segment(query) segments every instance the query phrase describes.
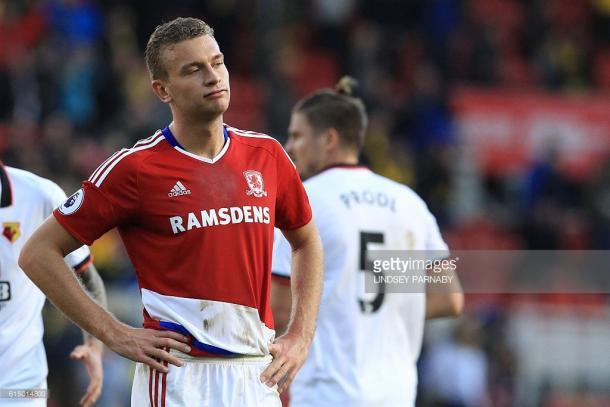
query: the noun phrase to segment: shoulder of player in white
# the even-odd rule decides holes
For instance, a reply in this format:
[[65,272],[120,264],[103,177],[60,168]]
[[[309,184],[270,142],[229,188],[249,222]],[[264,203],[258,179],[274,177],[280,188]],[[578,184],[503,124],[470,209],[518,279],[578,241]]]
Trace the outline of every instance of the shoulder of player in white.
[[[391,190],[398,194],[398,202],[404,207],[413,208],[417,208],[428,213],[429,210],[424,200],[410,187],[373,172],[368,172],[372,178],[371,184],[382,188],[387,191]],[[326,171],[307,179],[304,183],[305,187],[310,199],[326,201],[328,194],[335,190],[338,182],[342,185],[350,185],[349,175],[341,174],[333,174]]]
[[11,187],[23,190],[23,189],[27,190],[26,195],[41,194],[52,199],[58,195],[66,196],[62,188],[54,182],[48,179],[28,171],[22,169],[6,166],[7,171],[11,185]]
[[427,206],[423,200],[412,188],[407,185],[403,184],[381,175],[375,173],[373,175],[376,179],[375,183],[384,183],[390,188],[395,188],[399,193],[403,194],[403,200],[409,205],[414,205],[423,206],[427,211]]
[[130,148],[124,148],[116,152],[103,162],[91,175],[88,180],[93,183],[99,188],[108,175],[116,165],[127,157],[134,153],[151,148],[155,146],[165,139],[161,131],[159,129],[155,134],[147,138],[140,140],[134,144],[134,146]]

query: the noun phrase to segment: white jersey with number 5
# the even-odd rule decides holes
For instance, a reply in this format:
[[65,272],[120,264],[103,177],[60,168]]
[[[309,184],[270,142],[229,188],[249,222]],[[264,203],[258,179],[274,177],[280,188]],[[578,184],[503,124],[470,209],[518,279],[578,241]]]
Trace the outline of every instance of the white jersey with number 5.
[[[23,245],[39,224],[45,220],[55,208],[67,199],[63,190],[53,182],[23,170],[3,166],[0,162],[0,339],[0,389],[36,389],[46,385],[47,363],[42,341],[43,327],[41,312],[46,297],[31,281],[19,267],[17,261]],[[65,261],[73,268],[83,268],[90,260],[89,248],[83,246],[67,256]]]
[[[314,216],[314,221],[320,232],[324,249],[324,287],[316,333],[307,360],[291,386],[291,406],[347,405],[352,406],[414,406],[417,383],[416,364],[421,348],[425,316],[425,293],[377,295],[364,293],[364,264],[369,250],[434,250],[437,255],[447,256],[447,246],[441,236],[435,219],[421,198],[409,188],[374,173],[365,167],[355,166],[334,166],[305,181]],[[273,272],[277,274],[288,274],[290,267],[290,247],[284,238],[278,242],[274,254]]]

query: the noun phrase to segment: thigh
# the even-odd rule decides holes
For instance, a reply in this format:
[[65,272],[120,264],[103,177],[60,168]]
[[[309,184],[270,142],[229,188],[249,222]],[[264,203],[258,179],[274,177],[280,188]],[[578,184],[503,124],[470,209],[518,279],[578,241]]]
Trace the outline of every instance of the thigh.
[[174,407],[189,405],[203,406],[242,407],[282,407],[276,387],[270,388],[260,382],[259,376],[269,362],[265,360],[243,362],[237,361],[215,362],[186,362],[182,368],[170,366],[170,371],[167,377],[167,385],[165,394],[167,407]]
[[163,403],[162,393],[163,389],[163,382],[164,374],[158,372],[146,365],[141,363],[136,363],[136,365],[132,387],[131,402],[131,407],[161,407]]
[[171,407],[195,406],[202,407],[251,407],[282,407],[276,387],[270,388],[260,382],[259,376],[269,362],[265,360],[256,362],[208,362],[185,360],[184,366],[180,367],[170,365],[168,374],[158,373],[141,364],[137,364],[132,392],[132,406]]

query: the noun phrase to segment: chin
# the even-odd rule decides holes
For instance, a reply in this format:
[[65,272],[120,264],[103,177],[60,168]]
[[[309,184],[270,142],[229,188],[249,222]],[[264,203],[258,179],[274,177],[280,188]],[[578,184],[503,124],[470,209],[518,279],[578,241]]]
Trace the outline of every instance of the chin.
[[205,117],[214,118],[222,115],[227,111],[228,105],[223,105],[225,104],[219,105],[221,104],[214,106],[206,106],[199,109],[199,114],[205,116]]
[[224,99],[224,98],[220,100],[215,104],[209,108],[209,111],[218,114],[223,114],[228,110],[229,106],[229,102],[228,98]]
[[230,104],[230,95],[231,94],[227,93],[221,98],[216,100],[215,102],[215,104],[221,108],[223,112],[227,110]]

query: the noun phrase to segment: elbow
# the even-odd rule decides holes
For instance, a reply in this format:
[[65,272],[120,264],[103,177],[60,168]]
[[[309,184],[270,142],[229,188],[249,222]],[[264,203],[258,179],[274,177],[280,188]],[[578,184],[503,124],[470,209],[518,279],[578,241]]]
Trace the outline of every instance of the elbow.
[[18,260],[18,265],[25,273],[29,278],[34,260],[34,251],[31,246],[30,242],[28,240],[20,252]]
[[464,294],[461,292],[443,293],[428,293],[426,297],[426,319],[454,317],[458,317],[462,315],[464,308]]
[[456,293],[452,294],[452,298],[451,305],[452,316],[457,317],[461,316],[463,314],[464,308],[464,294],[460,292],[461,293]]

